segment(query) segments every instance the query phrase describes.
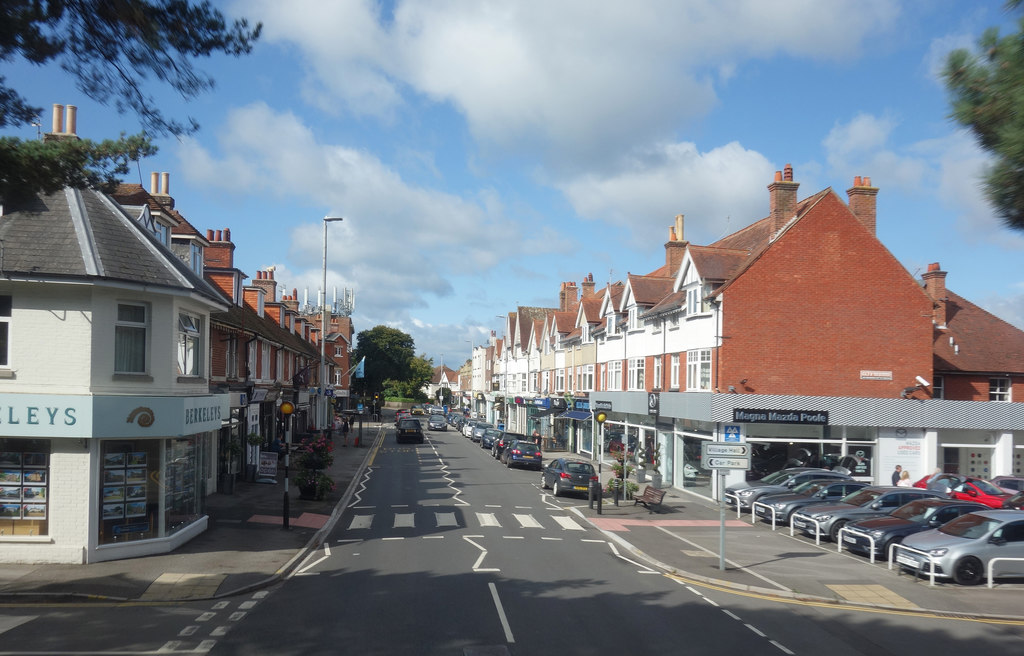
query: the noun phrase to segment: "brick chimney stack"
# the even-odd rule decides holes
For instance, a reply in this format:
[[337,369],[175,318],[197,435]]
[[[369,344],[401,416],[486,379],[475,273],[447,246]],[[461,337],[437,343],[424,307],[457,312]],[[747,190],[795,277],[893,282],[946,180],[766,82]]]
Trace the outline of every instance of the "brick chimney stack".
[[79,139],[76,133],[77,125],[77,107],[73,105],[69,105],[53,104],[52,123],[52,128],[51,132],[43,134],[43,138],[44,142],[66,139]]
[[947,314],[946,305],[948,298],[945,283],[947,272],[940,270],[940,263],[932,263],[928,265],[927,272],[921,275],[924,282],[925,290],[933,301],[933,320],[936,326],[942,328],[946,327]]
[[876,199],[878,192],[878,188],[872,187],[870,177],[856,176],[852,187],[847,190],[849,207],[853,213],[872,234],[876,234]]
[[576,307],[579,301],[578,291],[575,282],[561,282],[559,297],[559,307],[560,311],[569,311]]
[[775,235],[795,216],[797,203],[797,191],[800,184],[793,181],[793,170],[791,164],[786,164],[782,172],[776,171],[774,181],[768,187],[770,194],[770,216],[772,220],[771,234]]
[[683,227],[684,229],[684,214],[678,214],[675,218],[674,226],[669,229],[669,239],[665,244],[666,265],[669,275],[675,275],[678,271],[684,257],[688,243],[684,238]]
[[264,289],[266,293],[265,299],[268,303],[277,301],[276,288],[277,283],[274,279],[274,268],[272,267],[265,270],[261,270],[257,271],[257,279],[253,281],[253,285]]
[[206,235],[210,245],[204,249],[204,265],[219,268],[234,268],[233,257],[235,246],[231,242],[229,229],[217,230],[208,229]]
[[291,294],[282,297],[282,301],[287,308],[294,313],[298,314],[299,304],[297,293],[297,289],[293,288]]
[[581,286],[581,298],[585,298],[593,295],[594,291],[595,285],[592,273],[589,273],[587,277],[582,281]]

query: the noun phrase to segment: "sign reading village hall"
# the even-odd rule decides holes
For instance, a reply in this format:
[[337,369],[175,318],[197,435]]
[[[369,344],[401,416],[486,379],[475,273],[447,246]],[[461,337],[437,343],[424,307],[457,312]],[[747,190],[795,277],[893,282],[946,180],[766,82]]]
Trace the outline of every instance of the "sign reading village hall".
[[780,410],[754,409],[733,409],[733,421],[751,423],[776,423],[795,424],[828,425],[828,411],[820,411]]

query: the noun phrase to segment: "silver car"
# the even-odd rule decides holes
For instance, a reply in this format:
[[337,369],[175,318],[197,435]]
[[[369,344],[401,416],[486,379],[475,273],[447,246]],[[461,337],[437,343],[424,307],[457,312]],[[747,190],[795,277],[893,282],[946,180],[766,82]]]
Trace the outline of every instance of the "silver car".
[[791,523],[794,528],[812,536],[817,532],[821,536],[836,542],[840,530],[851,521],[883,516],[903,505],[917,499],[942,496],[940,492],[922,489],[892,486],[871,486],[855,491],[835,503],[819,503],[810,505],[792,514]]
[[[986,579],[989,563],[995,558],[1007,558],[1016,560],[1000,560],[993,565],[993,577],[1024,576],[1024,510],[986,510],[963,515],[938,528],[908,536],[900,546],[895,547],[895,560],[902,567],[927,576],[933,561],[936,576],[953,579],[957,584],[974,585]],[[917,550],[910,551],[901,547],[907,547]],[[926,556],[916,552],[925,552]]]

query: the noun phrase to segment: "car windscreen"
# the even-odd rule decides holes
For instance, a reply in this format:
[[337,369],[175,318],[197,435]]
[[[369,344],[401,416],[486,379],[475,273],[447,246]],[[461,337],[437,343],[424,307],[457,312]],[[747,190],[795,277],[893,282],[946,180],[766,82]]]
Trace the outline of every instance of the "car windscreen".
[[924,522],[938,507],[922,499],[909,502],[898,508],[891,513],[891,516],[914,522]]
[[827,482],[812,480],[797,485],[793,488],[793,492],[802,494],[811,495],[817,492],[831,483]]
[[498,429],[492,428],[487,428],[484,433],[486,437],[492,437],[496,438],[501,436],[502,432]]
[[971,481],[971,482],[977,489],[986,494],[999,496],[1006,493],[1005,492],[991,483],[991,482],[980,479],[976,479]]
[[584,474],[591,475],[594,471],[593,466],[588,463],[570,462],[566,464],[566,470],[571,473],[580,474]]
[[762,478],[759,482],[765,484],[774,484],[783,482],[793,475],[784,471],[777,471]]
[[946,534],[967,539],[976,539],[982,537],[1002,524],[1000,520],[988,518],[974,513],[970,513],[959,517],[948,522],[937,529],[939,531]]
[[881,490],[874,490],[865,488],[851,493],[842,498],[840,502],[852,505],[859,506],[869,503],[881,496],[882,492]]

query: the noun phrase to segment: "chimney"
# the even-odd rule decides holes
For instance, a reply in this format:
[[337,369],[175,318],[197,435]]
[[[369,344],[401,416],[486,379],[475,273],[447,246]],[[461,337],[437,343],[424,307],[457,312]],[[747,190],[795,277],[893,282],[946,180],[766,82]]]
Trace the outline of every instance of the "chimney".
[[52,131],[43,135],[44,142],[70,138],[77,139],[76,129],[77,119],[77,107],[73,105],[69,105],[53,104],[52,125]]
[[595,283],[594,282],[592,273],[589,273],[587,277],[582,281],[581,286],[581,299],[587,297],[592,296],[594,292]]
[[175,204],[173,199],[169,194],[169,172],[163,172],[159,174],[160,181],[158,189],[156,186],[157,182],[157,172],[151,173],[151,185],[154,189],[151,193],[156,201],[162,206],[168,209],[174,209]]
[[151,172],[150,187],[150,194],[155,196],[155,195],[159,194],[159,173],[154,171],[155,172]]
[[578,302],[578,291],[575,282],[562,282],[559,295],[559,310],[564,312],[575,308]]
[[856,176],[852,187],[847,190],[849,208],[858,219],[872,234],[876,234],[876,199],[878,192],[878,188],[872,187],[870,177]]
[[778,234],[781,229],[793,218],[796,212],[798,183],[793,182],[793,170],[790,164],[785,165],[783,172],[776,171],[774,181],[768,187],[770,194],[770,216],[772,220],[771,232],[773,236]]
[[933,320],[936,326],[940,328],[945,328],[947,317],[946,304],[948,300],[945,283],[947,272],[940,270],[940,263],[933,263],[928,265],[927,273],[922,274],[925,290],[933,302]]
[[273,278],[273,269],[257,270],[257,279],[253,281],[253,285],[264,289],[266,293],[265,300],[268,302],[274,302],[277,300],[276,289],[276,282]]
[[291,294],[286,296],[283,296],[282,301],[287,308],[294,313],[298,313],[299,306],[298,302],[297,291],[294,287]]
[[216,268],[234,268],[233,257],[235,246],[230,240],[230,230],[207,230],[207,239],[210,243],[209,247],[204,248],[204,265]]
[[665,262],[669,275],[675,275],[678,271],[684,256],[688,242],[683,238],[684,218],[684,214],[678,214],[675,218],[675,225],[669,229],[669,240],[665,244]]

